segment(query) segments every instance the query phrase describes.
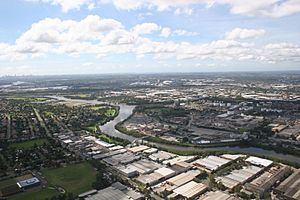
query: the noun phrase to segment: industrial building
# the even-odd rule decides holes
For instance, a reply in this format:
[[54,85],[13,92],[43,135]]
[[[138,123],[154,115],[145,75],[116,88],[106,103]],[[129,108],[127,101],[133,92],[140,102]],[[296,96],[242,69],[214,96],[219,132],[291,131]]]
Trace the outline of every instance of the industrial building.
[[205,192],[208,188],[207,186],[201,183],[198,183],[194,181],[191,181],[177,188],[173,191],[174,193],[169,196],[172,197],[182,197],[187,199],[191,199],[196,197],[201,194]]
[[157,162],[161,162],[167,160],[177,157],[177,156],[178,155],[167,152],[163,151],[157,151],[159,152],[150,155],[149,158],[150,159]]
[[118,174],[120,174],[128,178],[131,178],[139,175],[139,174],[136,168],[129,165],[127,166],[120,165],[122,166],[118,166],[114,168],[120,173]]
[[231,160],[230,160],[216,156],[208,156],[208,157],[201,159],[199,159],[193,162],[194,165],[202,169],[210,171],[210,172],[215,171],[231,162]]
[[183,162],[179,162],[175,164],[170,167],[172,170],[176,171],[177,174],[188,171],[190,169],[194,167],[191,163]]
[[251,192],[257,196],[260,197],[267,191],[278,181],[282,180],[283,177],[290,171],[289,167],[281,165],[277,166],[275,166],[271,168],[267,171],[249,183],[246,183],[245,185],[245,189]]
[[159,195],[164,196],[167,194],[171,194],[173,191],[175,189],[191,181],[196,177],[202,173],[198,170],[192,170],[185,173],[182,173],[176,176],[166,180],[166,181],[161,184],[158,184],[152,187],[153,191]]
[[154,171],[156,173],[161,174],[164,178],[165,179],[169,178],[175,175],[177,173],[171,169],[166,167],[161,167],[163,168],[160,168]]
[[300,169],[296,169],[293,173],[280,184],[274,191],[276,191],[281,196],[286,199],[291,200],[300,200]]
[[103,159],[103,161],[112,166],[115,166],[119,164],[128,164],[140,159],[140,157],[128,152],[126,152],[126,153],[114,155],[114,156]]
[[243,184],[247,181],[252,178],[262,170],[262,168],[255,166],[246,166],[248,167],[243,167],[243,168],[238,170],[234,170],[229,174],[225,176],[215,178],[217,182],[221,182],[225,187],[230,189],[231,190],[233,189],[237,186]]
[[180,162],[189,162],[193,161],[196,157],[197,156],[180,156],[176,157],[172,159],[163,161],[163,164],[172,166],[173,165]]
[[151,186],[162,181],[171,177],[175,175],[176,172],[171,169],[164,167],[163,167],[154,171],[153,173],[140,176],[136,179],[139,182],[145,185],[150,186]]
[[161,174],[155,173],[150,173],[152,174],[148,174],[140,176],[135,180],[142,184],[147,186],[151,186],[158,183],[159,182],[163,180],[163,176]]
[[140,146],[136,146],[134,147],[128,148],[128,151],[134,153],[139,153],[144,151],[148,149],[150,149],[150,147],[143,145],[138,145]]
[[237,200],[239,199],[235,197],[224,192],[220,191],[216,190],[218,191],[214,191],[208,192],[204,195],[199,198],[198,200]]
[[106,153],[101,154],[93,156],[93,159],[102,159],[116,155],[121,154],[127,152],[127,150],[125,149],[121,149],[114,151],[110,151]]
[[128,177],[134,177],[140,175],[152,173],[155,170],[162,167],[163,166],[159,164],[152,161],[150,161],[146,159],[142,159],[134,162],[127,165],[120,164],[120,165],[114,167],[120,174],[125,176]]
[[139,174],[145,174],[150,173],[157,169],[161,167],[161,165],[159,164],[146,159],[143,159],[132,163],[126,166],[128,166],[134,168],[138,171]]
[[17,182],[18,187],[21,189],[27,189],[40,185],[41,183],[39,179],[35,177],[32,177],[32,178],[24,180]]
[[143,153],[148,154],[152,154],[158,152],[158,149],[154,148],[151,148],[144,150]]
[[273,161],[257,157],[253,156],[250,156],[250,157],[245,160],[245,161],[257,166],[263,167],[267,167],[270,166],[273,162]]
[[237,160],[237,159],[246,157],[246,155],[238,154],[224,154],[220,156],[220,157],[230,160]]
[[182,173],[178,175],[167,180],[166,181],[168,184],[173,185],[178,187],[190,181],[191,181],[199,175],[202,173],[198,170],[192,170],[185,173]]
[[99,192],[92,191],[92,194],[87,193],[85,194],[79,195],[82,197],[80,198],[84,198],[87,200],[140,200],[144,198],[143,195],[129,188],[118,182],[116,182],[109,187],[98,191]]

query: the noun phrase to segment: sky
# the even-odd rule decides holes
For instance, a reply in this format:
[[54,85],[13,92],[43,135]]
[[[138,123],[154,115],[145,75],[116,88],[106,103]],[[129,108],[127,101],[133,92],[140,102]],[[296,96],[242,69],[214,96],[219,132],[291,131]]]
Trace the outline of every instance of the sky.
[[40,75],[73,74],[135,73],[186,72],[245,71],[267,71],[300,70],[300,0],[144,0],[10,0],[0,2],[0,76],[9,75]]

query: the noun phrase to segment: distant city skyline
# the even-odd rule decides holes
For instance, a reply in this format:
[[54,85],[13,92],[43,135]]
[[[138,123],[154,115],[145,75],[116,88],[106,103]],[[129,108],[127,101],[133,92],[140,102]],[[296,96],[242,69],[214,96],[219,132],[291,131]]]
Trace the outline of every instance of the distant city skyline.
[[0,1],[0,76],[9,75],[45,75],[78,74],[127,73],[199,72],[254,71],[267,71],[300,70],[300,25],[300,0],[255,0],[247,2],[240,0],[146,0],[11,0],[11,1]]

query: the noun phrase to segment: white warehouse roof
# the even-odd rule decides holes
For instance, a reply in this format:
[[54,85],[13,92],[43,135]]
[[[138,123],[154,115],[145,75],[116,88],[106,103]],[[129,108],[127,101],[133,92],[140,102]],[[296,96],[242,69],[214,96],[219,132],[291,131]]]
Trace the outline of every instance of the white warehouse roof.
[[272,164],[273,162],[273,161],[257,157],[251,156],[250,157],[246,159],[246,161],[252,164],[266,167]]

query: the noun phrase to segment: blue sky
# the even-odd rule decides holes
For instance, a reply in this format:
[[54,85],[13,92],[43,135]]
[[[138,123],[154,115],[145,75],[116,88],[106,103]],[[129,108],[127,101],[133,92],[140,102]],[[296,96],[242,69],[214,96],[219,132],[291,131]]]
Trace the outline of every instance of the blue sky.
[[60,74],[125,73],[174,72],[239,71],[299,70],[300,56],[300,0],[253,0],[249,2],[242,0],[116,0],[11,0],[9,1],[0,1],[0,75],[27,75]]

